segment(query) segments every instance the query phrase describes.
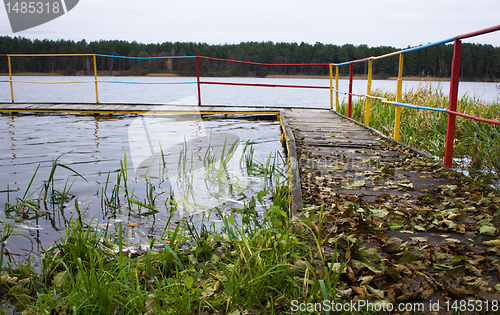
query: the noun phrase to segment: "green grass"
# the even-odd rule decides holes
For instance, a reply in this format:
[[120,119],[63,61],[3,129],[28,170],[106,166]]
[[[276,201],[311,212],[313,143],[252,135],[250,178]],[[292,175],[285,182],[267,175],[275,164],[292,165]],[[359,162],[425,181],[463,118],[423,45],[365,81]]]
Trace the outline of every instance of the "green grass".
[[[497,185],[500,172],[500,126],[476,121],[467,118],[457,117],[454,150],[454,158],[464,159],[458,166],[467,170],[473,180]],[[400,140],[412,146],[425,151],[442,159],[444,155],[447,124],[447,114],[439,112],[402,107],[400,130]],[[394,137],[395,105],[387,104],[372,98],[370,108],[370,126],[390,137]],[[422,106],[440,108],[448,108],[448,98],[440,90],[434,89],[430,86],[413,89],[403,96],[402,102]],[[458,100],[457,111],[471,115],[489,119],[500,120],[500,103],[486,104],[466,95]],[[352,118],[364,123],[366,100],[361,98],[353,101]],[[372,95],[394,101],[396,97],[395,93],[390,93],[377,90],[372,92]],[[346,116],[347,110],[347,103],[342,103],[339,111]]]
[[[55,310],[77,314],[197,314],[219,310],[225,312],[250,310],[271,314],[282,314],[290,312],[292,300],[318,302],[325,298],[332,299],[335,295],[336,277],[337,271],[332,269],[331,258],[310,247],[305,238],[299,236],[292,230],[298,228],[314,233],[310,223],[290,224],[285,211],[275,209],[267,213],[265,222],[258,228],[244,224],[239,226],[224,218],[226,233],[211,231],[198,235],[188,235],[192,246],[186,247],[182,246],[184,240],[177,233],[178,240],[172,233],[169,239],[158,239],[151,242],[163,245],[163,251],[148,250],[135,257],[123,256],[116,250],[117,242],[102,240],[101,233],[89,226],[83,226],[78,219],[68,224],[66,237],[45,252],[43,259],[43,269],[40,275],[29,273],[22,284],[7,284],[7,295],[19,310],[27,314],[39,314]],[[189,222],[185,220],[183,229],[188,229]],[[14,271],[10,276],[19,275],[18,271]],[[324,269],[322,273],[317,272],[318,268]]]

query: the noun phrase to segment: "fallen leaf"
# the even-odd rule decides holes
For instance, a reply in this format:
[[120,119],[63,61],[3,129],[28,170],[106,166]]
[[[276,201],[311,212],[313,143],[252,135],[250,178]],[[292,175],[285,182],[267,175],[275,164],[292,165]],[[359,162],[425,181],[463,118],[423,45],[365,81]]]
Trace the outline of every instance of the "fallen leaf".
[[125,224],[126,226],[131,227],[137,227],[135,226],[146,224],[144,223],[140,222],[142,223],[133,223]]
[[375,234],[376,238],[380,240],[388,240],[389,238],[390,237],[386,234],[382,232],[376,231]]
[[484,241],[482,244],[486,246],[500,246],[500,240],[491,240],[487,241]]
[[496,232],[496,228],[492,226],[484,225],[480,228],[479,232],[481,235],[490,236],[494,236]]
[[468,293],[465,289],[461,288],[457,288],[453,286],[448,286],[450,287],[446,287],[447,290],[451,296],[458,298],[462,298],[467,296],[468,294]]
[[410,237],[411,240],[421,242],[426,242],[428,241],[428,237]]

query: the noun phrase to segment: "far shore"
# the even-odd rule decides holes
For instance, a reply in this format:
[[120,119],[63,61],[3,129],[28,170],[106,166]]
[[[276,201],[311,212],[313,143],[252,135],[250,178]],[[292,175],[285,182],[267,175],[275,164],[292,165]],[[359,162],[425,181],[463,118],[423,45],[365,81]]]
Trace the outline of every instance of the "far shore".
[[[181,77],[180,75],[173,73],[150,73],[144,76],[132,75],[119,75],[115,73],[110,75],[108,71],[102,72],[98,70],[98,77],[105,77],[113,76],[120,77]],[[264,78],[282,78],[305,79],[328,79],[331,77],[327,75],[311,75],[297,74],[295,75],[268,75]],[[403,79],[407,81],[434,81],[445,82],[450,81],[450,77],[419,76],[404,76]],[[26,72],[22,72],[18,73],[13,73],[12,76],[65,76],[64,74],[58,73],[48,73]],[[500,82],[500,79],[495,79],[494,81],[470,80],[461,77],[461,82]],[[374,75],[373,80],[388,80],[393,81],[399,79],[396,77],[388,77],[382,78]],[[356,75],[352,77],[355,80],[367,80],[367,75]],[[338,79],[345,80],[349,80],[349,76],[341,75]],[[235,77],[262,78],[257,76],[232,76]],[[9,73],[0,73],[0,76],[9,76]],[[84,76],[81,73],[74,76]],[[88,77],[92,77],[95,75],[84,75]],[[336,79],[334,75],[332,79]]]

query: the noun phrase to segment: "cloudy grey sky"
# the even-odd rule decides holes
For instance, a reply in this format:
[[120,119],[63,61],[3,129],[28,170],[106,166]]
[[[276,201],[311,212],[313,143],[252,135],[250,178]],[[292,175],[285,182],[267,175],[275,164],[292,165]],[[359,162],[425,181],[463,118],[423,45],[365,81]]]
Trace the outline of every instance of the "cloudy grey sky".
[[[250,0],[246,1],[230,0],[134,0],[80,0],[77,6],[63,16],[37,27],[14,34],[11,29],[5,7],[0,8],[0,36],[21,36],[32,39],[71,39],[77,41],[84,39],[88,41],[114,39],[147,43],[159,43],[167,41],[204,42],[211,44],[257,41],[322,43],[378,46],[387,45],[402,48],[439,41],[462,34],[500,24],[500,0],[331,0]],[[484,43],[500,46],[500,32],[474,38],[469,42]]]

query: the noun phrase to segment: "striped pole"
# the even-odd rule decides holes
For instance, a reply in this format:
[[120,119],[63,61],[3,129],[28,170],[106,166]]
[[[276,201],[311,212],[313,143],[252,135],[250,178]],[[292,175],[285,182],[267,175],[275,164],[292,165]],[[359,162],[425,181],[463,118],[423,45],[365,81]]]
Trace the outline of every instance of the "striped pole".
[[[396,102],[401,102],[402,98],[402,84],[403,66],[404,56],[401,52],[400,54],[399,65],[399,70],[397,84],[397,89]],[[400,137],[400,126],[401,110],[401,106],[397,105],[396,104],[395,113],[395,117],[394,138],[395,140],[399,141]]]
[[14,103],[13,86],[12,76],[11,59],[9,55],[8,56],[8,62],[9,74],[9,78],[11,93],[11,99],[12,103]]
[[352,95],[353,77],[353,64],[351,61],[349,64],[349,87],[348,102],[347,117],[351,118],[352,112]]
[[[450,88],[449,97],[449,106],[448,110],[451,111],[456,112],[457,107],[458,95],[459,82],[460,74],[461,50],[461,41],[458,39],[454,39],[454,51],[452,63],[451,76]],[[455,134],[456,115],[452,113],[448,112],[447,130],[445,146],[444,165],[448,167],[452,167],[453,155],[453,145]]]
[[98,105],[99,101],[98,94],[98,90],[97,73],[96,57],[95,53],[93,56],[94,68],[95,85],[96,97],[96,102]]
[[[368,62],[368,75],[367,90],[367,94],[368,96],[371,95],[372,75],[372,73],[373,59],[369,59]],[[370,103],[371,101],[370,97],[366,97],[366,101],[365,120],[365,125],[369,126]]]
[[329,64],[329,68],[330,82],[330,108],[333,109],[333,68],[332,64]]

